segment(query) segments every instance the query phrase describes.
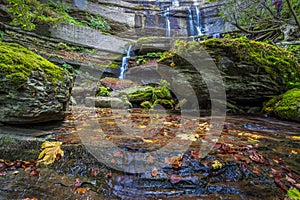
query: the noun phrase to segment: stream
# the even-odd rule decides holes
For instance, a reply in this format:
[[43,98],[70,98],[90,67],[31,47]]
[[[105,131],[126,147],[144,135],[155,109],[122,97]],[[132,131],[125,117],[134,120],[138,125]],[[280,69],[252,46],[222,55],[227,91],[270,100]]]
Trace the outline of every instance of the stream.
[[[79,112],[75,111],[63,122],[56,122],[37,125],[17,126],[4,126],[0,127],[1,158],[0,163],[0,199],[174,199],[284,199],[287,188],[300,186],[300,124],[257,115],[237,115],[227,116],[221,134],[217,139],[210,140],[206,133],[209,129],[210,117],[195,117],[139,109],[123,110],[99,109],[93,110],[83,109]],[[22,165],[32,166],[40,152],[40,146],[44,140],[55,141],[61,141],[64,154],[60,159],[47,166],[38,166],[39,173],[35,174],[15,164],[5,168],[11,162],[24,161]],[[214,144],[207,155],[202,155],[205,141]],[[180,152],[177,147],[188,141],[189,145],[185,152]],[[144,161],[137,157],[131,157],[137,152],[142,153]],[[169,145],[169,151],[158,151]]]

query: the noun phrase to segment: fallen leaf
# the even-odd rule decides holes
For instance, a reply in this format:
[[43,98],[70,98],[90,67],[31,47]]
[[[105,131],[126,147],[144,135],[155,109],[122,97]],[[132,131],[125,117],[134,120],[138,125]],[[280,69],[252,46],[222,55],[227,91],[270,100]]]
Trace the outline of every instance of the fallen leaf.
[[197,141],[197,135],[191,134],[180,134],[176,136],[183,140]]
[[57,160],[62,156],[64,155],[64,151],[61,148],[62,142],[53,142],[45,141],[42,145],[41,147],[42,151],[39,156],[38,159],[38,164],[42,164],[47,165],[52,163],[56,160]]
[[191,151],[191,157],[197,159],[201,158],[201,152],[199,151]]
[[212,164],[212,168],[215,169],[221,169],[223,167],[222,162],[221,164],[218,160],[214,160]]
[[157,168],[153,168],[151,174],[154,178],[155,177],[158,175],[158,171]]
[[150,155],[147,159],[148,162],[150,163],[154,163],[154,157]]
[[105,177],[107,178],[111,178],[112,177],[112,173],[110,172],[108,172]]
[[93,176],[97,176],[99,173],[99,169],[95,167],[94,166],[91,170],[91,172]]
[[75,193],[82,195],[86,193],[89,189],[90,188],[85,188],[79,187],[81,188],[77,188],[75,191]]
[[79,178],[76,178],[72,185],[71,186],[72,189],[75,190],[81,186],[82,184]]
[[286,180],[292,184],[296,184],[296,181],[287,175],[286,176]]
[[150,143],[154,143],[154,141],[147,139],[142,138],[143,142]]
[[260,175],[261,171],[259,167],[255,166],[253,166],[253,173],[257,175],[258,177]]
[[114,125],[116,123],[113,121],[109,121],[105,123],[109,125]]
[[176,183],[180,182],[182,177],[174,174],[172,175],[171,175],[169,179],[171,180],[169,181],[173,184],[177,184]]

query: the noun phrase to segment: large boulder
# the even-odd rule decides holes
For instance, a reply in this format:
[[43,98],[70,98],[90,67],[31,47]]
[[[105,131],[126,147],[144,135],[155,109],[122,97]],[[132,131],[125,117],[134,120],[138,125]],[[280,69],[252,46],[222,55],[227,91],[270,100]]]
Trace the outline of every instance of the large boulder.
[[[250,111],[253,107],[262,108],[263,102],[267,100],[272,96],[279,95],[285,91],[287,87],[299,80],[300,74],[300,67],[295,55],[285,50],[272,45],[261,42],[247,40],[243,38],[237,39],[211,39],[199,42],[176,41],[174,47],[169,51],[175,55],[171,58],[162,59],[159,65],[168,66],[173,62],[175,66],[172,68],[176,77],[170,73],[168,77],[164,77],[179,93],[188,95],[186,87],[190,85],[194,89],[201,107],[209,106],[210,100],[210,96],[209,91],[203,77],[205,75],[206,80],[214,80],[214,73],[209,72],[209,66],[205,66],[209,60],[213,61],[222,78],[224,82],[224,86],[226,91],[227,102],[231,105],[236,105],[240,109],[246,111]],[[193,64],[194,59],[198,60],[195,65],[199,65],[200,69],[207,73],[200,73]],[[200,55],[206,52],[208,56]],[[191,62],[187,61],[188,56]],[[217,85],[212,86],[217,88]],[[209,88],[210,90],[215,88]],[[201,57],[201,59],[196,58]]]
[[64,118],[70,97],[70,93],[73,79],[71,75],[65,70],[51,63],[45,59],[29,50],[17,44],[6,43],[0,42],[0,106],[0,122],[4,123],[17,124],[37,123],[42,122],[56,120],[61,120]]

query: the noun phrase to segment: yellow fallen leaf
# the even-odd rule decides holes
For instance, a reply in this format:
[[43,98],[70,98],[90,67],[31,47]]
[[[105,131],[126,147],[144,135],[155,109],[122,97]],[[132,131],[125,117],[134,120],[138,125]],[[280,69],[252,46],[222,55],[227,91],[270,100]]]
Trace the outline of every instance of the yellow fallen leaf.
[[291,136],[291,139],[296,140],[300,140],[300,136]]
[[214,160],[212,164],[212,168],[215,169],[221,169],[223,167],[222,162],[221,164],[218,160]]
[[52,163],[56,160],[57,160],[62,156],[64,155],[64,151],[61,148],[62,142],[53,142],[45,141],[41,146],[42,151],[39,155],[38,160],[38,164],[42,164],[47,165]]
[[292,149],[291,153],[297,155],[299,153],[297,151],[293,150]]
[[151,140],[142,138],[143,142],[150,143],[155,143]]
[[147,127],[148,126],[143,125],[139,125],[139,128],[143,129]]
[[109,121],[105,123],[109,125],[114,125],[116,123],[113,121]]

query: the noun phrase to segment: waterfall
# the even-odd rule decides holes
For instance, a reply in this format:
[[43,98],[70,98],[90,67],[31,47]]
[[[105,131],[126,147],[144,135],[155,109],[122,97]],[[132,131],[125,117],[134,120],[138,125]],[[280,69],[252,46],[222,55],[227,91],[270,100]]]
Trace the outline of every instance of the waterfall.
[[193,6],[193,8],[188,8],[188,11],[187,9],[188,16],[187,20],[188,20],[187,24],[188,36],[201,36],[203,35],[203,31],[202,20],[201,12],[198,6]]
[[187,13],[188,11],[188,16],[187,20],[188,20],[187,24],[188,36],[194,36],[194,29],[193,16],[191,8],[188,8]]
[[166,30],[166,37],[171,37],[171,29],[169,16],[170,12],[170,10],[171,9],[167,8],[165,15]]
[[202,24],[202,19],[200,10],[198,6],[194,6],[195,8],[196,13],[195,18],[195,27],[197,31],[197,36],[199,36],[203,35],[202,30],[203,29]]
[[126,54],[122,59],[121,67],[120,68],[119,79],[124,79],[125,77],[125,73],[128,68],[128,60],[130,57],[130,56],[132,45],[129,45],[127,50],[126,53]]

